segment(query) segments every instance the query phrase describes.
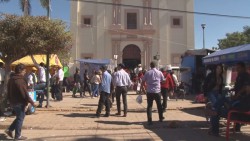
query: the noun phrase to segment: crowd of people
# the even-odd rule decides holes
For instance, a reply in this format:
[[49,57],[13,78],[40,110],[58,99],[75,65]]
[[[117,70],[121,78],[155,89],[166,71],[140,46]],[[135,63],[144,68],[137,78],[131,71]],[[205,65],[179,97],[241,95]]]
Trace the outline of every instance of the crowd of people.
[[[242,62],[240,62],[236,64],[236,69],[238,74],[236,80],[234,84],[234,88],[230,91],[234,91],[234,95],[228,95],[228,93],[225,93],[224,88],[225,84],[224,83],[223,71],[224,69],[222,65],[220,64],[210,69],[210,73],[206,76],[204,84],[204,94],[207,98],[208,99],[208,103],[206,109],[206,114],[210,116],[210,120],[211,126],[209,133],[210,135],[219,136],[219,121],[221,117],[227,118],[227,114],[231,109],[235,109],[241,111],[249,111],[250,109],[250,77],[245,64]],[[239,132],[241,128],[241,124],[236,124],[234,131]],[[236,118],[240,118],[238,115]]]
[[[105,107],[105,117],[109,117],[112,105],[116,100],[117,112],[115,115],[124,117],[128,116],[127,92],[135,86],[138,94],[146,94],[147,100],[147,117],[148,125],[153,125],[152,112],[153,101],[156,101],[160,123],[165,119],[163,114],[167,109],[167,104],[168,96],[175,91],[180,84],[169,66],[157,70],[157,62],[153,61],[150,64],[150,69],[148,70],[143,69],[139,63],[138,67],[134,70],[134,78],[126,71],[124,64],[118,64],[118,67],[111,72],[106,65],[101,66],[99,70],[94,70],[93,76],[89,76],[88,70],[84,70],[83,80],[81,77],[79,68],[75,69],[74,80],[74,87],[72,91],[72,97],[76,98],[78,93],[80,93],[80,97],[87,97],[86,92],[88,92],[91,98],[99,98],[98,106],[95,114],[99,119],[104,105]],[[235,95],[229,99],[223,92],[224,85],[223,66],[219,65],[210,69],[210,73],[206,76],[203,87],[204,94],[207,98],[210,106],[206,111],[210,116],[211,128],[208,134],[212,135],[219,136],[219,118],[225,116],[230,109],[250,110],[250,78],[244,63],[241,62],[236,65],[238,73],[234,87]],[[15,67],[15,71],[11,76],[8,85],[8,99],[16,114],[16,119],[5,132],[9,136],[18,139],[25,139],[25,137],[21,136],[21,128],[25,116],[24,107],[29,103],[34,106],[36,106],[28,94],[28,89],[33,89],[38,92],[39,104],[37,107],[42,107],[42,104],[46,88],[46,69],[44,63],[37,64],[34,60],[36,67],[32,67],[27,73],[24,64],[19,64]],[[63,69],[59,66],[55,66],[54,74],[50,77],[53,79],[51,87],[51,94],[52,98],[58,101],[63,100],[62,88],[63,86]],[[236,131],[240,131],[241,125],[237,124]],[[11,135],[15,129],[15,136]],[[120,107],[123,103],[123,108]]]

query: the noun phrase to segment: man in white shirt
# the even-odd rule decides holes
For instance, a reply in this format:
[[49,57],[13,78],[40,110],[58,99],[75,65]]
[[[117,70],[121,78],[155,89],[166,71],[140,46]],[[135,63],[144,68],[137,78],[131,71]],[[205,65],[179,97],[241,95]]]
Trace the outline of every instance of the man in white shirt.
[[130,79],[129,74],[123,69],[125,68],[124,64],[119,64],[118,66],[118,70],[114,75],[114,81],[116,88],[116,97],[117,107],[118,113],[115,114],[117,115],[121,115],[120,98],[121,94],[122,96],[124,108],[124,115],[122,116],[126,117],[127,115],[127,93],[128,89],[132,84],[131,80]]
[[31,54],[31,58],[33,62],[36,67],[37,69],[38,67],[38,80],[37,85],[33,88],[36,90],[44,90],[46,87],[46,72],[45,65],[42,61],[39,65]]
[[57,65],[56,68],[56,72],[54,76],[56,80],[55,90],[56,88],[57,92],[55,92],[56,99],[60,101],[63,100],[62,90],[63,88],[63,83],[64,73],[62,69],[62,67]]
[[38,70],[34,67],[32,67],[31,71],[28,75],[27,84],[28,82],[28,87],[32,89],[34,89],[34,88],[38,81],[36,76],[36,72]]
[[3,92],[4,83],[5,75],[4,63],[0,62],[0,89],[1,93],[0,94],[4,93]]

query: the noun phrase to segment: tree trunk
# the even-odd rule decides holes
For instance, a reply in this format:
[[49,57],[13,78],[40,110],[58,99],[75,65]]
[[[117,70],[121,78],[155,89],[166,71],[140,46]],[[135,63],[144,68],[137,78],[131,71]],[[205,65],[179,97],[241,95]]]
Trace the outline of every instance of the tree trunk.
[[29,10],[28,0],[25,0],[24,3],[24,16],[28,16],[29,15],[29,11],[28,8]]
[[6,62],[5,66],[5,70],[6,74],[5,72],[4,87],[2,93],[1,91],[0,100],[0,115],[3,115],[4,112],[6,107],[7,107],[8,102],[7,97],[7,86],[9,79],[9,78],[11,71],[10,64],[7,64]]

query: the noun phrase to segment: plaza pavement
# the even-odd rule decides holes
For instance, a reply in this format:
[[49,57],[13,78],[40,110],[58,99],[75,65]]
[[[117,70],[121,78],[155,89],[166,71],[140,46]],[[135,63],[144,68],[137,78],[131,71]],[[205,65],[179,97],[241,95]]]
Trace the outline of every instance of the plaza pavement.
[[[146,96],[143,94],[143,103],[141,104],[136,103],[136,99],[137,95],[133,92],[129,92],[128,97],[128,113],[127,117],[115,116],[116,110],[116,105],[113,106],[110,117],[104,117],[96,118],[95,113],[97,108],[98,98],[91,99],[88,95],[84,98],[72,98],[70,93],[64,93],[64,98],[62,102],[50,101],[51,108],[41,108],[37,109],[35,114],[26,116],[23,127],[22,134],[31,140],[36,141],[85,141],[83,140],[98,141],[126,140],[137,141],[149,141],[153,140],[176,141],[221,141],[225,140],[225,121],[221,120],[222,128],[221,132],[222,137],[217,137],[209,136],[207,133],[209,127],[204,117],[203,110],[204,104],[193,103],[194,96],[187,96],[187,99],[183,101],[179,100],[177,101],[173,99],[168,102],[168,109],[166,113],[164,113],[165,119],[163,122],[159,122],[156,106],[154,102],[153,113],[153,126],[147,126],[146,105]],[[242,129],[243,133],[230,133],[230,140],[235,141],[250,141],[250,126],[244,126]],[[4,129],[6,129],[14,119],[14,117],[7,117],[6,121],[0,122],[0,140],[9,140],[11,139],[4,134]],[[105,111],[103,110],[102,114],[104,115]]]

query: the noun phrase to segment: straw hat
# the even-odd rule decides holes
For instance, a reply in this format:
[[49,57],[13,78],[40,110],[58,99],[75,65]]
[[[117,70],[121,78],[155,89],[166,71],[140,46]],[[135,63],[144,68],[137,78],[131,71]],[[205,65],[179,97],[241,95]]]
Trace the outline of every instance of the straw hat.
[[32,68],[33,71],[37,71],[37,68],[36,67],[32,67]]

